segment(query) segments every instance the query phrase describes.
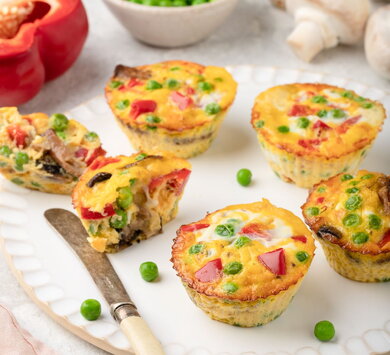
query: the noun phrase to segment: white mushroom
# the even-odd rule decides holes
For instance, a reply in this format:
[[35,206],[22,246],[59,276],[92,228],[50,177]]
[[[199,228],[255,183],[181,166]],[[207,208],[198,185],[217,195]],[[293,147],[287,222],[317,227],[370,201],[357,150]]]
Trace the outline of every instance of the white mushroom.
[[375,71],[386,78],[390,79],[390,4],[380,8],[374,12],[368,21],[365,37],[365,50],[367,59],[369,63]]
[[336,47],[339,43],[350,44],[354,44],[362,37],[365,24],[369,15],[370,9],[370,5],[369,0],[286,0],[286,10],[293,15],[295,22],[295,28],[287,39],[288,43],[298,57],[305,61],[310,61],[321,51],[326,48]]

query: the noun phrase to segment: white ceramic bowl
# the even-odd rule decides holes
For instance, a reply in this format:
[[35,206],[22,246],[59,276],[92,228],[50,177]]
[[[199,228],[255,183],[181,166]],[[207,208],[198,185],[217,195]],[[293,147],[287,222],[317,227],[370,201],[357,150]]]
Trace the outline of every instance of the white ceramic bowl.
[[217,0],[213,2],[200,5],[177,7],[159,7],[142,5],[122,0],[104,0],[106,5],[128,31],[136,38],[141,41],[155,46],[164,47],[176,47],[188,45],[195,43],[207,37],[219,26],[223,23],[233,10],[239,0]]

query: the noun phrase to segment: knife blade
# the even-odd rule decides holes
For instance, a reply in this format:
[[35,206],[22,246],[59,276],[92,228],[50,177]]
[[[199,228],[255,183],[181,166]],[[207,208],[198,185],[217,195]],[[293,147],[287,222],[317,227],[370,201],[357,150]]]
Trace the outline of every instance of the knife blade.
[[71,212],[64,209],[55,208],[44,211],[44,215],[46,219],[55,230],[65,239],[81,260],[89,272],[92,278],[102,294],[110,306],[111,313],[115,320],[119,323],[122,330],[129,340],[136,355],[165,355],[161,345],[153,334],[143,318],[139,314],[135,305],[131,299],[106,255],[95,251],[89,244],[87,240],[88,234],[78,217]]

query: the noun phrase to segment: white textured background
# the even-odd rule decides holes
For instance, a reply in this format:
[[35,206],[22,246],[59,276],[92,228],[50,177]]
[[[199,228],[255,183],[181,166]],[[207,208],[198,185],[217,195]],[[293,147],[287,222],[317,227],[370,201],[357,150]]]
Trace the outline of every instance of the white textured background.
[[[22,113],[41,111],[51,113],[64,111],[103,92],[104,84],[111,74],[116,64],[138,65],[171,59],[183,59],[208,64],[221,65],[232,65],[247,64],[293,68],[300,68],[330,73],[344,77],[353,78],[358,81],[390,91],[390,82],[377,76],[367,64],[362,44],[352,47],[338,47],[322,53],[310,65],[296,59],[285,43],[285,38],[293,26],[291,18],[285,13],[270,6],[267,0],[240,0],[239,5],[229,21],[205,42],[188,48],[165,50],[146,46],[132,39],[106,9],[101,0],[84,0],[90,20],[90,34],[82,55],[73,67],[62,77],[48,84],[35,99],[21,107]],[[29,300],[8,269],[3,256],[0,255],[0,302],[8,306],[22,325],[35,336],[63,354],[104,354],[104,352],[79,339],[59,326],[41,311]]]

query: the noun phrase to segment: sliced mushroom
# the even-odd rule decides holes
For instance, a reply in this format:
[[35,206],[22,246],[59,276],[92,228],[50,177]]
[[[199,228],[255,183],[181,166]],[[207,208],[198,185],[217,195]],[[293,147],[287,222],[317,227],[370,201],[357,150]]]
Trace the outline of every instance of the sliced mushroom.
[[390,176],[383,176],[379,178],[378,177],[378,182],[379,186],[378,193],[380,199],[383,204],[384,210],[384,214],[386,215],[390,215]]
[[123,79],[129,79],[134,78],[144,80],[149,79],[152,75],[150,71],[146,70],[141,70],[137,68],[124,66],[125,65],[117,65],[114,72],[114,77],[115,77]]
[[329,240],[331,240],[335,238],[337,239],[341,239],[342,235],[340,231],[336,228],[331,226],[327,226],[325,225],[320,227],[317,233],[318,237]]
[[295,24],[295,29],[287,39],[288,43],[298,57],[305,61],[309,62],[320,52],[324,49],[334,47],[340,43],[349,44],[355,44],[363,36],[364,27],[370,12],[370,4],[368,0],[286,0],[286,10],[294,16]]
[[102,182],[108,180],[112,177],[112,175],[111,173],[101,172],[99,173],[98,173],[88,181],[87,185],[90,189],[91,188],[96,184],[100,182]]

